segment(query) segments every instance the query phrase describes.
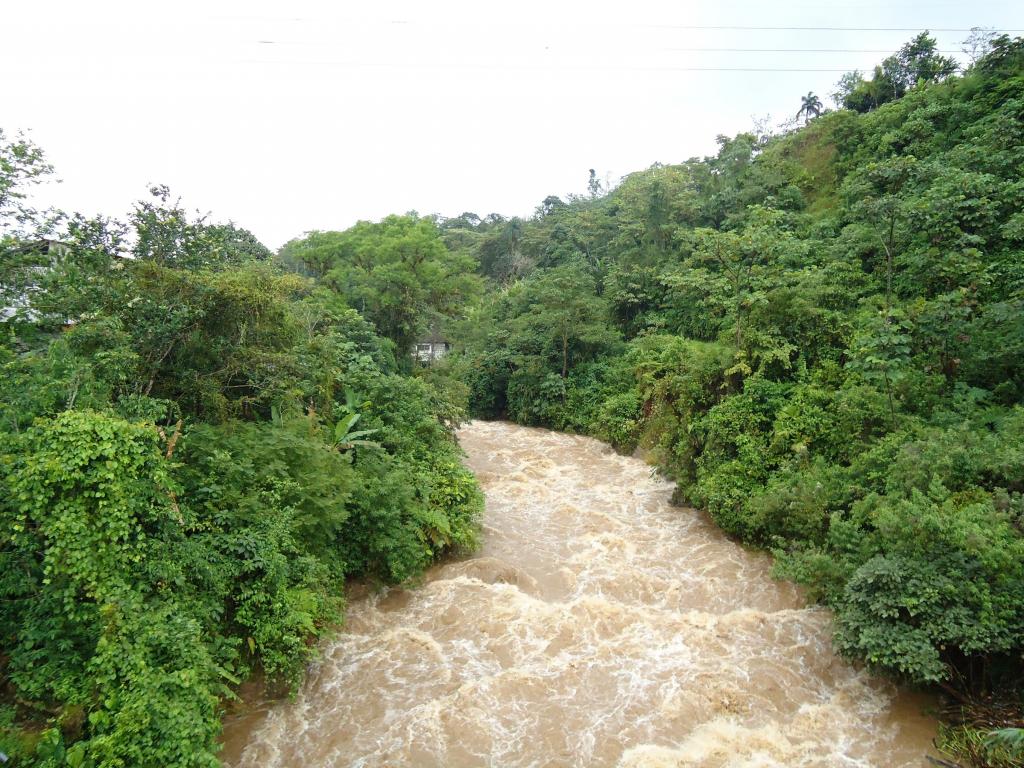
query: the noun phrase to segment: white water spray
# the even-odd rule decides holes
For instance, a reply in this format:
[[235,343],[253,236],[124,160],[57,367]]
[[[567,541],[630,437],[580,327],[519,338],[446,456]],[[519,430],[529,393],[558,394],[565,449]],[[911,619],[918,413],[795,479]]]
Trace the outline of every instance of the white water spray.
[[597,441],[502,423],[475,423],[460,431],[460,440],[487,496],[484,547],[477,557],[436,567],[419,589],[398,589],[352,601],[344,633],[327,645],[297,699],[227,723],[225,760],[238,768],[432,766],[457,767],[668,766],[852,768],[922,766],[936,723],[919,713],[924,701],[904,693],[837,658],[830,646],[831,620],[827,610],[806,607],[795,587],[769,579],[769,558],[731,543],[697,511],[670,506],[671,487],[639,459],[618,456]]

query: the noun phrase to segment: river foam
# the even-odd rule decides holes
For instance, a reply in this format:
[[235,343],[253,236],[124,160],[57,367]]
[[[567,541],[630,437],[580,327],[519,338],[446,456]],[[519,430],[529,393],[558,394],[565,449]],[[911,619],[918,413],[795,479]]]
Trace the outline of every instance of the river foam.
[[344,633],[328,644],[295,700],[277,704],[227,723],[225,761],[239,768],[279,766],[511,766],[550,768],[565,766],[883,767],[923,765],[936,724],[919,712],[923,703],[837,658],[830,646],[831,616],[821,608],[807,607],[795,587],[770,579],[768,558],[729,542],[701,513],[669,504],[672,487],[640,460],[616,455],[597,441],[502,423],[474,423],[460,431],[460,440],[487,496],[484,549],[478,556],[434,568],[420,588],[391,590],[352,601]]

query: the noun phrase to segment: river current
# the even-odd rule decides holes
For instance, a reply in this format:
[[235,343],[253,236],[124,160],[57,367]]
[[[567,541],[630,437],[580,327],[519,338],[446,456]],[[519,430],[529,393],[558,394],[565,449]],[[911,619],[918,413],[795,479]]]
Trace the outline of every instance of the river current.
[[902,691],[837,657],[831,648],[831,616],[825,609],[808,606],[795,586],[770,579],[770,558],[732,543],[698,511],[670,505],[672,487],[640,459],[620,456],[595,440],[497,422],[472,422],[458,436],[487,497],[482,550],[474,557],[432,568],[421,586],[353,597],[343,632],[326,644],[296,699],[260,705],[226,722],[224,761],[235,768],[302,768],[410,766],[542,768],[600,766],[887,768],[925,766],[936,722],[921,713],[928,700]]

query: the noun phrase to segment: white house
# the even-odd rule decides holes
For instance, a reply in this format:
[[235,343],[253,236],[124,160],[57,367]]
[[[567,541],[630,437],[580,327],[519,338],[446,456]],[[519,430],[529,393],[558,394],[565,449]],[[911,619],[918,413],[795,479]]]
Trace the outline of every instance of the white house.
[[416,344],[413,353],[414,358],[424,364],[428,365],[434,361],[443,357],[450,349],[450,344],[443,337],[438,330],[434,329],[427,335],[419,340]]

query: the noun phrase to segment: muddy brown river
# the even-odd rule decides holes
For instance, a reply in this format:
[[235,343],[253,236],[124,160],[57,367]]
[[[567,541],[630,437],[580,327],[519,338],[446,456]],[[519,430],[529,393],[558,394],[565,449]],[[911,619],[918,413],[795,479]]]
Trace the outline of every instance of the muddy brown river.
[[838,658],[830,649],[831,614],[806,604],[794,586],[770,579],[770,559],[729,542],[700,512],[670,505],[671,486],[639,459],[619,456],[595,440],[502,423],[473,422],[458,435],[487,496],[483,549],[473,558],[436,567],[421,586],[352,599],[344,632],[327,644],[295,700],[262,704],[226,722],[224,761],[235,768],[430,766],[449,768],[476,766],[551,768],[566,766],[863,767],[924,766],[937,723],[922,713],[930,701],[901,691]]

